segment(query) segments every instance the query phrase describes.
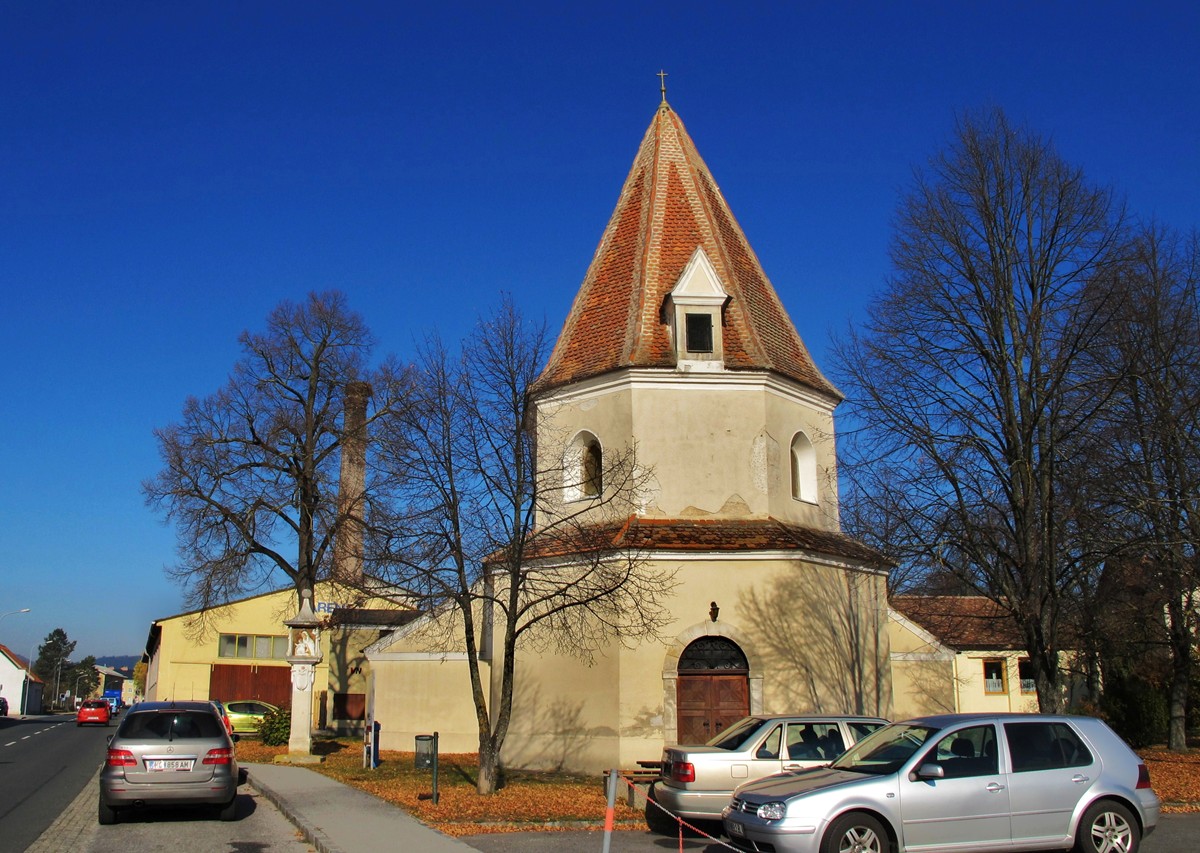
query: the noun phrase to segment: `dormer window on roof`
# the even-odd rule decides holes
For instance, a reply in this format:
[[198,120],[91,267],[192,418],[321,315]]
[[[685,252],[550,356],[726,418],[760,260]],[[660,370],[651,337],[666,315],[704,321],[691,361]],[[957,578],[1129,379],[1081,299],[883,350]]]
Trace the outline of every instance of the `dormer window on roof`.
[[667,299],[665,319],[671,329],[677,364],[685,369],[721,370],[723,366],[723,347],[722,324],[723,309],[729,297],[703,247],[697,247]]
[[686,313],[685,338],[685,345],[687,353],[713,353],[713,327],[712,316],[707,313]]

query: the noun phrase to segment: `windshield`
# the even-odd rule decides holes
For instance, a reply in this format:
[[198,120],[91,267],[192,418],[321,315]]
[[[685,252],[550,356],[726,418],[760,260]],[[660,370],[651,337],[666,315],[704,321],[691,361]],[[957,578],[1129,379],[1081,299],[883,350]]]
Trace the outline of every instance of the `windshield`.
[[900,724],[893,724],[879,730],[858,742],[832,764],[833,768],[856,772],[883,775],[896,772],[914,753],[934,735],[937,730],[931,727]]
[[727,750],[739,750],[757,732],[764,722],[763,718],[748,717],[739,721],[729,728],[710,739],[705,745]]

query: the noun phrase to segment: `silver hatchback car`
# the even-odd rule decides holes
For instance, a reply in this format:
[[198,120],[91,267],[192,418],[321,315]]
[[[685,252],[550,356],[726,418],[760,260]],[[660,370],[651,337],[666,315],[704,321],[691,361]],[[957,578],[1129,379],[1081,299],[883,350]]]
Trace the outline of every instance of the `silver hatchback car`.
[[100,776],[98,819],[100,824],[114,824],[121,810],[146,806],[197,805],[215,807],[221,820],[234,820],[236,816],[236,797],[239,775],[233,741],[210,702],[146,702],[137,704],[127,711],[116,733],[109,741],[106,760]]
[[785,853],[912,853],[969,849],[977,853],[1074,849],[1080,853],[1137,853],[1141,839],[1155,828],[1161,807],[1143,762],[1102,720],[1088,717],[1008,714],[931,716],[892,724],[858,742],[827,768],[780,774],[738,787],[723,814],[725,831],[738,850]]

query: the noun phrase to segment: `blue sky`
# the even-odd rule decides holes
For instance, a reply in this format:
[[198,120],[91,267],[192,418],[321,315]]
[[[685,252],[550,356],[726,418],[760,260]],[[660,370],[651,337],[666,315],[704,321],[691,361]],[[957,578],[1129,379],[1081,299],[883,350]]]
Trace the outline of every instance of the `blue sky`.
[[144,506],[139,484],[159,467],[152,430],[176,420],[186,396],[215,392],[238,356],[237,334],[260,327],[271,306],[314,290],[341,289],[370,324],[384,353],[411,354],[413,340],[434,329],[457,340],[503,290],[558,330],[659,100],[659,69],[667,70],[668,100],[681,116],[818,363],[825,367],[830,333],[856,321],[887,275],[891,216],[914,168],[943,147],[960,111],[996,105],[1048,137],[1095,182],[1113,185],[1135,214],[1187,229],[1200,225],[1200,6],[1192,2],[626,3],[61,3],[41,1],[0,5],[0,256],[3,471],[0,487],[0,614],[28,606],[31,613],[0,618],[0,642],[25,655],[56,626],[78,641],[77,655],[140,654],[151,620],[182,611],[181,593],[161,572],[174,558],[174,533]]

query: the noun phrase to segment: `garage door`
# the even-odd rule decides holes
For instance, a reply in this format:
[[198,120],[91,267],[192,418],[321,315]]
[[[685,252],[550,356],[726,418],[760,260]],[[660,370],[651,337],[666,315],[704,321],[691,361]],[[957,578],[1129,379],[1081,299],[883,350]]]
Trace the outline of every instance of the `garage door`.
[[209,698],[225,701],[244,699],[257,699],[282,707],[290,707],[291,695],[290,666],[249,664],[243,665],[223,664],[214,664],[211,669]]

